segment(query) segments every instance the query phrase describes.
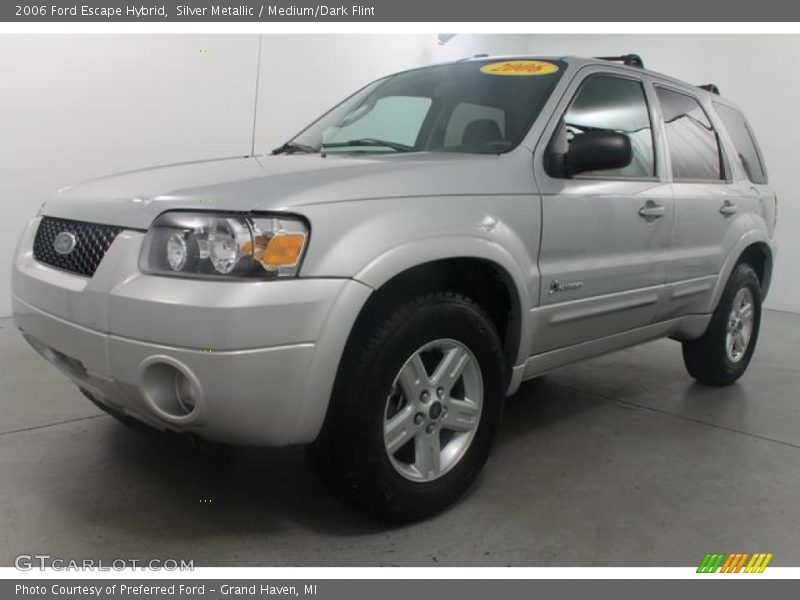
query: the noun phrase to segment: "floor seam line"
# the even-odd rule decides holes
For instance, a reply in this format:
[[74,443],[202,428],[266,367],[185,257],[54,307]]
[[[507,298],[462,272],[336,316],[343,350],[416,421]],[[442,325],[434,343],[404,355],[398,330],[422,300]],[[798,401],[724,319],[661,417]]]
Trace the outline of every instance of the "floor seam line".
[[19,429],[1,432],[0,433],[0,437],[11,434],[19,433],[54,427],[66,424],[68,424],[88,420],[106,417],[110,415],[101,414],[85,417],[77,418],[59,422]]
[[785,441],[746,431],[712,423],[703,420],[674,413],[653,407],[632,402],[609,397],[599,393],[585,390],[558,383],[552,383],[554,386],[595,397],[608,402],[641,409],[646,410],[671,417],[693,423],[704,425],[712,428],[739,434],[756,439],[773,443],[800,450],[800,444]]
[[800,445],[754,433],[726,426],[712,423],[699,419],[673,413],[659,409],[625,401],[617,400],[618,403],[625,405],[643,409],[673,417],[682,420],[708,426],[708,427],[739,434],[749,437],[778,444],[800,450]]

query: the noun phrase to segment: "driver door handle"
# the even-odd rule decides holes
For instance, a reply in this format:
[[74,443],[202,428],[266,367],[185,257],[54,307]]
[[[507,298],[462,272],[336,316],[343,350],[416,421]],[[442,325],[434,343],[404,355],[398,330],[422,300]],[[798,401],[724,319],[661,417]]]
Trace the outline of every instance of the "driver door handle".
[[654,200],[648,200],[643,207],[640,208],[638,212],[639,216],[643,218],[647,222],[651,222],[664,216],[666,212],[665,207],[656,203]]
[[729,200],[726,200],[720,208],[719,211],[723,216],[728,217],[734,215],[738,210],[737,205],[733,203]]

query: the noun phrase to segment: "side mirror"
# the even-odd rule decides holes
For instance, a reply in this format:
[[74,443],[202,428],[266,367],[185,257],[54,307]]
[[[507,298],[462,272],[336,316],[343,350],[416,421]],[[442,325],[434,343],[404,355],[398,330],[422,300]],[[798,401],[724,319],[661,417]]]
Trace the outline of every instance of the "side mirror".
[[629,137],[625,134],[608,131],[591,131],[577,135],[569,142],[568,151],[563,156],[563,176],[569,177],[584,172],[611,169],[620,169],[629,165],[633,156],[632,147]]

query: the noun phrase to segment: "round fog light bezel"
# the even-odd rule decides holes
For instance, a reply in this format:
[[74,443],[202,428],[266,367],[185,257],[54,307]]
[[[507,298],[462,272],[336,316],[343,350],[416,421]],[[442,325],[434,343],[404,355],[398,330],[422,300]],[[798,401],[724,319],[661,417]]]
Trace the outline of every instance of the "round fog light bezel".
[[[160,355],[150,357],[141,364],[139,369],[140,379],[140,392],[146,403],[161,419],[176,424],[187,423],[198,418],[203,398],[203,390],[196,376],[182,363],[168,356]],[[181,394],[181,387],[183,392],[189,392],[189,398]]]

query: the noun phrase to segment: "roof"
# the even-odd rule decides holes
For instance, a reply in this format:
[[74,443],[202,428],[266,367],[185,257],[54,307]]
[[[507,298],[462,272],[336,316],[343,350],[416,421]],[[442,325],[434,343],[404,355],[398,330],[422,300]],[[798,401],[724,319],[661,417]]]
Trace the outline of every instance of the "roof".
[[500,61],[511,60],[556,60],[565,62],[577,68],[593,65],[600,65],[605,67],[612,66],[618,69],[625,70],[638,74],[644,74],[671,84],[680,87],[690,90],[700,96],[706,95],[715,100],[722,100],[728,105],[737,106],[718,94],[715,94],[699,87],[699,84],[693,84],[665,74],[660,72],[641,67],[628,65],[618,62],[596,57],[560,56],[525,55],[482,55],[477,55],[450,62],[444,64],[451,64],[475,61],[487,61],[496,60]]

